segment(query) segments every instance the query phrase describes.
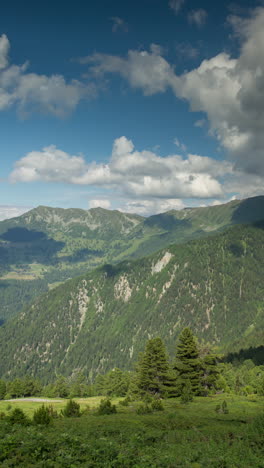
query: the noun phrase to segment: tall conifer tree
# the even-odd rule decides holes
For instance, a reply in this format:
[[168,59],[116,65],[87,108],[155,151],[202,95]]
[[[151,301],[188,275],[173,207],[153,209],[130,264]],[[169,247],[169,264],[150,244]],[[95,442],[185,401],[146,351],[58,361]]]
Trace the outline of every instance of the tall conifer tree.
[[178,382],[179,386],[183,389],[189,386],[188,380],[191,385],[191,389],[193,394],[197,395],[201,393],[201,362],[200,362],[198,349],[195,338],[192,332],[189,328],[185,328],[182,332],[179,337],[179,342],[177,346],[176,353],[176,358],[174,368],[177,372],[178,376]]
[[160,396],[164,394],[168,377],[168,372],[169,368],[167,355],[163,341],[159,338],[153,338],[148,341],[144,352],[141,357],[138,365],[137,374],[137,385],[141,393],[148,393]]

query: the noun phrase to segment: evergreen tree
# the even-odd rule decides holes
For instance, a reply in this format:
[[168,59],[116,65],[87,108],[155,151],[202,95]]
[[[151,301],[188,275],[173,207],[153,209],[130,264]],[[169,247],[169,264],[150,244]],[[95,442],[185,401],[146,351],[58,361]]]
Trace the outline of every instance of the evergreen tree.
[[4,398],[6,394],[6,383],[2,380],[0,380],[0,400],[4,399]]
[[220,357],[215,354],[209,353],[203,357],[202,362],[202,385],[204,389],[204,393],[205,395],[212,391],[216,390],[219,377],[218,362],[218,358]]
[[141,356],[138,366],[137,373],[137,384],[139,391],[143,394],[147,393],[162,396],[166,390],[166,386],[168,375],[169,366],[168,364],[168,360],[164,344],[160,338],[153,338],[148,341],[144,352]]
[[191,384],[191,390],[194,395],[198,395],[202,393],[201,382],[201,362],[200,362],[198,349],[195,338],[192,332],[189,328],[185,328],[182,332],[179,337],[179,342],[177,346],[176,354],[176,358],[174,368],[177,372],[178,378],[178,382],[179,386],[183,389],[189,385],[185,382],[189,380]]

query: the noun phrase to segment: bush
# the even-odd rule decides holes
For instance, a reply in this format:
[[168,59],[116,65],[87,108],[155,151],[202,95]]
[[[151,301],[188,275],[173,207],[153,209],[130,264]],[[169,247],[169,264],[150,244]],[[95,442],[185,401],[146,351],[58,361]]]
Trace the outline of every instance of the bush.
[[151,404],[151,406],[152,410],[157,411],[164,411],[164,407],[161,400],[159,399],[154,399]]
[[229,412],[229,410],[228,410],[226,401],[225,400],[221,403],[223,404],[218,404],[215,408],[215,412],[219,414],[228,414]]
[[36,410],[35,411],[33,415],[33,420],[34,424],[41,425],[49,425],[51,422],[52,418],[50,414],[49,408],[43,405]]
[[62,411],[63,416],[68,417],[80,417],[81,415],[80,409],[80,405],[72,399],[68,401],[65,407]]
[[191,384],[189,380],[187,380],[184,385],[182,389],[181,396],[181,402],[182,404],[186,404],[192,401],[193,400],[193,396]]
[[229,412],[229,410],[228,410],[226,401],[224,400],[222,404],[222,413],[224,414],[228,414]]
[[56,409],[54,409],[53,405],[49,405],[48,407],[48,411],[51,418],[54,419],[59,418],[59,415]]
[[115,404],[114,406],[109,399],[102,399],[98,408],[97,413],[97,414],[102,415],[104,415],[113,414],[117,412]]
[[136,411],[136,413],[140,415],[149,414],[153,412],[153,410],[151,406],[146,403],[144,403],[142,402],[139,406]]
[[260,413],[257,417],[255,417],[252,423],[252,428],[259,436],[263,436],[264,432],[264,413]]
[[126,406],[127,407],[131,401],[131,399],[128,395],[124,400],[119,401],[119,404],[123,406]]
[[19,424],[24,426],[28,426],[30,424],[30,420],[29,419],[25,414],[22,409],[18,408],[15,408],[7,417],[6,419],[12,424]]

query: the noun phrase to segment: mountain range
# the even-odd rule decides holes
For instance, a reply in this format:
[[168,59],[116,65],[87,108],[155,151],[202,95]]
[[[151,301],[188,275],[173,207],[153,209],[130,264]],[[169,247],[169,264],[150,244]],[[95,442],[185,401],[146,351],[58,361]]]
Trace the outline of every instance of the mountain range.
[[140,258],[170,245],[204,237],[222,231],[231,225],[258,221],[264,218],[264,196],[241,200],[235,200],[223,205],[198,208],[189,208],[178,211],[174,210],[146,218],[136,215],[96,208],[88,210],[52,208],[41,206],[30,211],[21,216],[0,222],[0,323],[15,315],[35,297],[69,279],[105,264],[116,264],[124,260]]
[[[264,222],[256,222],[246,225],[237,225],[220,232],[215,232],[223,227],[223,210],[228,213],[233,204],[208,209],[187,210],[181,213],[182,219],[197,219],[199,213],[207,213],[207,225],[218,222],[213,235],[179,244],[170,245],[153,254],[133,261],[127,260],[114,265],[106,264],[62,284],[36,298],[30,306],[25,306],[23,311],[0,328],[1,376],[11,378],[29,373],[50,382],[57,374],[69,375],[75,371],[82,371],[92,379],[99,372],[104,372],[116,366],[126,369],[131,369],[147,339],[159,335],[165,342],[171,355],[175,352],[176,339],[183,328],[189,325],[205,346],[209,343],[220,352],[237,351],[243,348],[262,345],[264,338],[264,291],[263,287],[264,267]],[[243,220],[244,210],[242,201],[232,213]],[[175,219],[175,212],[160,216],[159,219]],[[146,221],[136,217],[138,230],[140,222],[145,226]],[[246,207],[252,204],[251,200],[244,203]],[[253,218],[257,215],[249,210],[249,214]],[[263,203],[263,199],[254,200]]]

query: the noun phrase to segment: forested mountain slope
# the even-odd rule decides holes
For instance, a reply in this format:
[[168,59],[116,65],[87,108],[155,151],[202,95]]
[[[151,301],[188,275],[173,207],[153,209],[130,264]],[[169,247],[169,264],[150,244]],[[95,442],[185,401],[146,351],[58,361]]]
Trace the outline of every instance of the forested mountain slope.
[[89,210],[52,208],[42,206],[32,210],[19,217],[0,222],[0,323],[17,312],[34,297],[64,281],[106,263],[114,264],[123,260],[145,256],[173,243],[181,243],[191,239],[199,238],[221,230],[233,224],[257,221],[264,218],[264,197],[256,197],[246,200],[235,200],[223,205],[201,208],[194,208],[168,212],[146,218],[129,214],[97,208]]
[[236,226],[220,234],[178,245],[171,246],[150,256],[133,262],[127,261],[114,266],[107,265],[67,282],[36,299],[32,306],[24,309],[20,315],[0,328],[1,375],[12,377],[29,373],[50,380],[56,374],[69,374],[76,369],[82,370],[91,376],[114,367],[130,368],[149,337],[160,336],[164,339],[169,350],[173,354],[176,337],[185,326],[190,326],[199,338],[216,346],[222,351],[237,351],[242,348],[264,344],[264,222],[254,225]]

